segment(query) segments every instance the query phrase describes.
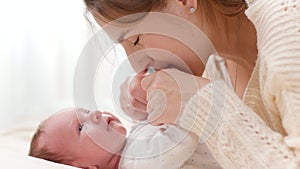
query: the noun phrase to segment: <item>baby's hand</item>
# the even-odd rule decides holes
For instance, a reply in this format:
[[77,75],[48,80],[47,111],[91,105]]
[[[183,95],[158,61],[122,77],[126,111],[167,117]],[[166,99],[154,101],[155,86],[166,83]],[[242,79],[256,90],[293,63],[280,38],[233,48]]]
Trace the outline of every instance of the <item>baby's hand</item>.
[[144,120],[147,118],[148,114],[146,111],[147,105],[146,95],[146,91],[141,87],[141,80],[144,78],[146,71],[142,71],[137,74],[133,77],[128,77],[126,81],[122,84],[121,88],[120,101],[123,111],[133,119],[136,120]]

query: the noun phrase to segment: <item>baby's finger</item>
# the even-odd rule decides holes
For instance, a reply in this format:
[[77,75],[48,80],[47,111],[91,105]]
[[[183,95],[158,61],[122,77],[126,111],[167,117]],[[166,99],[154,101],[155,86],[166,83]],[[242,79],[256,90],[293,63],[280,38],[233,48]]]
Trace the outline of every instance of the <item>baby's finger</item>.
[[141,81],[143,77],[142,75],[138,75],[134,77],[131,81],[129,85],[129,96],[130,96],[135,99],[142,103],[147,104],[146,95],[146,90],[144,90],[141,86]]
[[122,94],[120,98],[121,106],[122,110],[130,117],[133,119],[138,120],[144,120],[146,119],[148,115],[146,111],[145,110],[141,110],[133,107],[130,102],[130,100],[127,96],[123,95]]
[[132,107],[128,105],[127,110],[128,111],[126,111],[128,115],[132,118],[136,120],[143,120],[147,119],[148,113],[144,111],[140,111],[135,109]]
[[146,111],[147,105],[148,104],[143,103],[138,100],[131,97],[130,98],[130,103],[131,107],[132,107],[137,110],[142,111]]

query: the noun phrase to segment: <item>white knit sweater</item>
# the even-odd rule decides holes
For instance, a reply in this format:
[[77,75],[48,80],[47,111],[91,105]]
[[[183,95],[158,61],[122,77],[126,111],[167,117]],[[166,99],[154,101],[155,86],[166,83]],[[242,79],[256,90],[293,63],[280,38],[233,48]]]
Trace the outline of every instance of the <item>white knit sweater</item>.
[[188,130],[191,130],[199,136],[200,140],[204,140],[219,163],[226,169],[244,169],[248,168],[259,169],[267,168],[270,169],[293,169],[300,168],[300,0],[247,0],[248,8],[245,13],[256,27],[257,35],[258,58],[246,90],[243,101],[222,81],[215,81],[198,91],[189,101],[185,107],[178,125]]

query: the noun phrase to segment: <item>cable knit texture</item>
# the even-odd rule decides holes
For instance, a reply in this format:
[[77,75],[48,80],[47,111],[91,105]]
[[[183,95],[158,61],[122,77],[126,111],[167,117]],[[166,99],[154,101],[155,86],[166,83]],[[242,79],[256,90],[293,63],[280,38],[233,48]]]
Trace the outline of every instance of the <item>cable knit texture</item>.
[[293,169],[300,168],[300,60],[300,0],[247,0],[248,8],[245,13],[255,26],[257,31],[257,36],[258,58],[242,102],[227,85],[222,81],[216,81],[211,83],[196,93],[189,101],[185,107],[180,120],[179,125],[188,130],[191,130],[199,136],[199,142],[205,141],[218,162],[226,169],[242,168],[261,169],[265,168],[272,169]]

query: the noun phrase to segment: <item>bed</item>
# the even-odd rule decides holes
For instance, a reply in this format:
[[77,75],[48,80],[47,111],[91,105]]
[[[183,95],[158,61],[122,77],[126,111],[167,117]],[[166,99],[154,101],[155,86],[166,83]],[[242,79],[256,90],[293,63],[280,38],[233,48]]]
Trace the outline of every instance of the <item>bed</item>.
[[28,152],[31,138],[35,130],[39,123],[42,118],[32,117],[31,120],[23,122],[13,122],[14,125],[10,125],[6,127],[1,129],[0,136],[0,157],[1,159],[0,168],[13,169],[42,169],[40,168],[47,169],[76,169],[75,167],[59,164],[40,159],[28,156]]

